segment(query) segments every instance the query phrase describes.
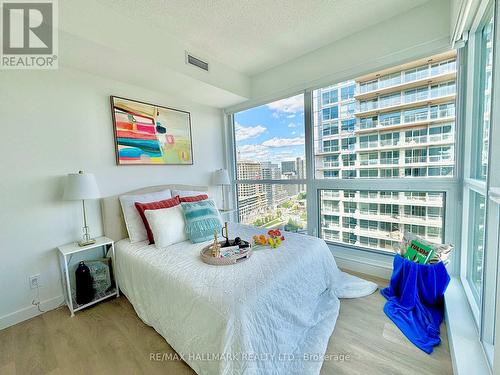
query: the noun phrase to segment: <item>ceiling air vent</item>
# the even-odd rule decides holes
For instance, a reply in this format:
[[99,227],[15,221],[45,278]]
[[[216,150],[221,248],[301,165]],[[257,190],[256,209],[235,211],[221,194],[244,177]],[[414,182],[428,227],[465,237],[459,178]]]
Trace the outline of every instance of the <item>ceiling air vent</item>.
[[187,52],[186,53],[186,63],[190,65],[194,66],[208,72],[209,68],[209,66],[208,62],[206,62],[194,56]]

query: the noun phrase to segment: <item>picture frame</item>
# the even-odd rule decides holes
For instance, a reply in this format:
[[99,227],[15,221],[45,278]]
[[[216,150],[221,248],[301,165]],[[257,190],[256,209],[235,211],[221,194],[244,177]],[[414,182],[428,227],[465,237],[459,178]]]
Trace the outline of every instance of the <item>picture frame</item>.
[[190,112],[140,101],[112,95],[110,99],[116,160],[116,165],[193,165],[193,154],[191,120]]

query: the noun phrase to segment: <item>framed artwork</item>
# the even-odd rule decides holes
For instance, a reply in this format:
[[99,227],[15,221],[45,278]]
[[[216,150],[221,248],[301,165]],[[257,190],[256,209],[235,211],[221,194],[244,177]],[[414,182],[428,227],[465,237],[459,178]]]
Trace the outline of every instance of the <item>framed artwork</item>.
[[111,105],[114,129],[116,160],[118,165],[193,165],[191,125],[191,120],[189,112],[123,98],[111,95]]

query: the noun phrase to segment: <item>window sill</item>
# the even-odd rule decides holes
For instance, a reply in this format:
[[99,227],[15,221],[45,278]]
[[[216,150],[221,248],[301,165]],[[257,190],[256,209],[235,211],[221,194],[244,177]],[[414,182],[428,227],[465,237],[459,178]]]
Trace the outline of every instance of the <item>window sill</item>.
[[479,340],[473,315],[468,303],[461,281],[457,278],[453,277],[447,290],[445,296],[445,317],[454,375],[466,375],[470,374],[481,375],[489,375],[491,372],[481,343]]
[[327,243],[339,267],[343,269],[362,273],[378,277],[389,280],[392,273],[393,253],[386,254],[381,252],[377,252],[354,247],[344,246],[336,244]]

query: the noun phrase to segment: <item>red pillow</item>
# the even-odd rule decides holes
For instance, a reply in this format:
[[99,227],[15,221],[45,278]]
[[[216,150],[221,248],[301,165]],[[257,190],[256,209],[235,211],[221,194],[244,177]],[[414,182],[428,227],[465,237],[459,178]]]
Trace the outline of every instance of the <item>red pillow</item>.
[[180,202],[197,202],[199,201],[208,199],[208,195],[204,194],[200,194],[202,195],[190,196],[182,197],[176,196],[180,198]]
[[146,217],[144,213],[145,210],[154,210],[168,208],[176,206],[180,204],[179,196],[164,200],[153,202],[145,203],[135,202],[135,206],[139,214],[143,221],[147,234],[150,244],[154,244],[154,237],[149,224]]

